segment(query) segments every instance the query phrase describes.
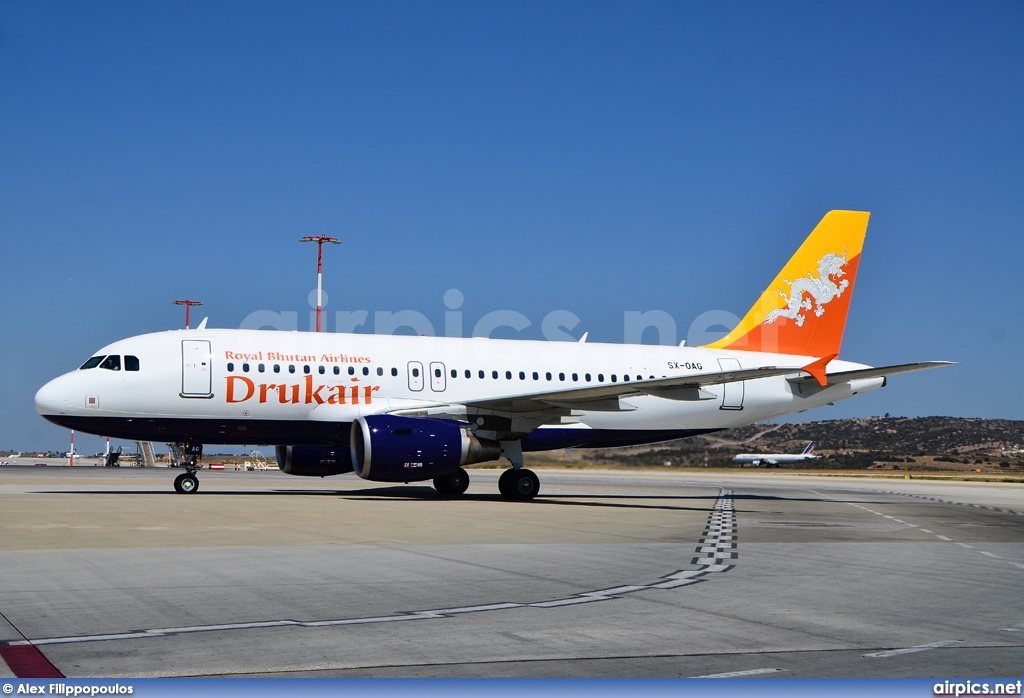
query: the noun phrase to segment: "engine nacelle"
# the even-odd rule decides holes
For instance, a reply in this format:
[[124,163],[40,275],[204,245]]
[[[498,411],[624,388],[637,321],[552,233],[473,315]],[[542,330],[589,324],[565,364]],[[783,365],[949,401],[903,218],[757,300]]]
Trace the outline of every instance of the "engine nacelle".
[[449,420],[388,415],[366,415],[353,422],[350,441],[352,464],[357,475],[366,480],[389,482],[406,482],[426,480],[453,472],[463,465],[500,459],[501,449],[499,442],[477,437],[457,422]]
[[350,458],[349,448],[341,447],[296,445],[298,446],[279,446],[275,447],[278,466],[281,471],[288,474],[300,476],[312,476],[321,477],[352,472],[353,468]]

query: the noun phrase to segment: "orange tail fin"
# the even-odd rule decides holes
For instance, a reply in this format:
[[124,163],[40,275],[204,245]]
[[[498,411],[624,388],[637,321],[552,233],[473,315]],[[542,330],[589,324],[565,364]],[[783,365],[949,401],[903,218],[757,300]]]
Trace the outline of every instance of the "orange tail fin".
[[705,346],[709,348],[765,352],[821,357],[838,355],[870,213],[853,211],[830,211],[824,217],[738,325],[726,337]]

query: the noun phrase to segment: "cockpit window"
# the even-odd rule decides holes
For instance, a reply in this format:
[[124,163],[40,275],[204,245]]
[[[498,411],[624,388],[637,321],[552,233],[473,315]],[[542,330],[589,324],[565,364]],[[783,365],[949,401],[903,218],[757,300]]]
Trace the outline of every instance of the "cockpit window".
[[140,363],[138,358],[134,356],[130,355],[125,355],[124,360],[124,366],[126,371],[140,371]]
[[100,364],[100,363],[105,357],[101,355],[92,357],[85,362],[80,368],[80,370],[90,369],[94,368]]
[[103,360],[99,367],[105,369],[116,371],[121,370],[121,359],[119,355],[110,355]]

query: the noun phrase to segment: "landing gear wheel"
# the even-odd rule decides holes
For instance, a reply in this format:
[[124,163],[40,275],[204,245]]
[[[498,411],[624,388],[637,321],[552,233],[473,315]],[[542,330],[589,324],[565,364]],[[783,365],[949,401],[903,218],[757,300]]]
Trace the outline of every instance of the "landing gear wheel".
[[184,494],[189,494],[198,491],[199,487],[199,481],[192,473],[183,473],[178,475],[174,482],[174,487],[176,492]]
[[527,501],[533,499],[539,492],[539,479],[533,471],[526,469],[511,469],[506,471],[499,477],[499,490],[504,498],[521,501]]
[[503,472],[499,478],[498,487],[500,494],[507,499],[515,499],[512,490],[511,479],[515,473],[514,469],[508,469]]
[[460,468],[452,473],[433,479],[433,486],[438,493],[444,495],[461,495],[468,489],[469,483],[469,475],[464,469]]

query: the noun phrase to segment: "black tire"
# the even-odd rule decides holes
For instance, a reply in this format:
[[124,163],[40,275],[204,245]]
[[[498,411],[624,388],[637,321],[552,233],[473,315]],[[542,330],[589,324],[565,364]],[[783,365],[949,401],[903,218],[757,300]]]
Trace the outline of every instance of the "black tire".
[[525,501],[532,500],[539,492],[540,485],[538,476],[533,471],[526,469],[522,469],[517,471],[515,479],[512,480],[515,495],[518,500]]
[[175,487],[177,492],[184,494],[191,494],[197,492],[199,488],[199,481],[195,476],[189,473],[185,473],[178,476],[175,481]]
[[433,479],[433,486],[438,493],[444,495],[461,495],[468,489],[469,483],[469,475],[464,469],[460,468],[452,473]]
[[504,472],[499,480],[499,490],[504,497],[518,501],[527,501],[533,499],[539,492],[539,479],[533,471],[526,469],[512,469]]
[[499,492],[505,499],[514,499],[513,490],[511,483],[511,480],[515,473],[514,469],[508,469],[503,472],[499,478],[498,485]]

